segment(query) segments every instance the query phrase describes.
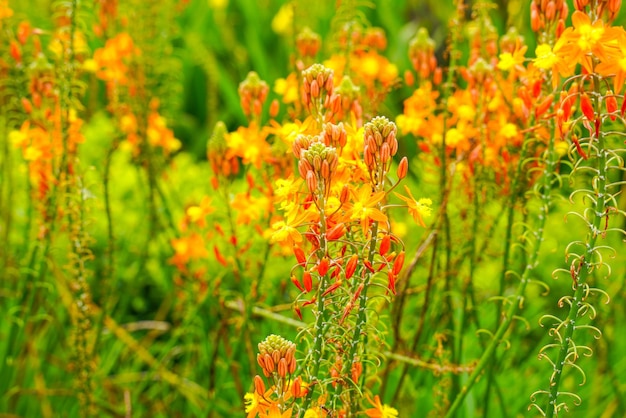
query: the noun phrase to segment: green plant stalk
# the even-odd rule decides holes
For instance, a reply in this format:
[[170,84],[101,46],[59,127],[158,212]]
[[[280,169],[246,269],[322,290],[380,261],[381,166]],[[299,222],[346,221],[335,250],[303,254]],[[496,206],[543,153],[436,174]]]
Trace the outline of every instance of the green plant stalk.
[[596,137],[593,133],[589,141],[598,140],[597,171],[595,191],[596,196],[592,222],[586,241],[584,254],[581,258],[581,263],[575,274],[575,289],[572,302],[566,319],[564,323],[565,333],[562,339],[557,360],[554,364],[554,373],[550,383],[550,388],[547,408],[545,412],[547,418],[552,418],[557,412],[557,401],[561,379],[576,325],[580,304],[585,298],[584,294],[588,287],[587,282],[593,270],[593,265],[592,261],[597,238],[601,233],[601,222],[606,210],[607,182],[607,154],[602,133]]
[[[350,351],[348,356],[348,360],[345,364],[343,374],[345,376],[350,376],[352,367],[357,359],[357,351],[361,343],[361,338],[367,338],[363,330],[363,326],[367,324],[367,295],[371,279],[374,274],[370,272],[366,274],[363,282],[364,286],[359,297],[359,301],[358,316],[355,322],[355,326],[352,338]],[[378,222],[374,222],[371,227],[371,238],[368,256],[368,260],[370,264],[372,263],[376,252],[377,236],[379,227]],[[358,406],[358,401],[352,397],[351,408],[352,414],[355,414]],[[363,362],[363,368],[362,375],[366,376],[366,364]]]
[[504,320],[500,324],[490,343],[485,349],[478,363],[457,396],[447,412],[444,418],[452,418],[463,402],[465,398],[485,368],[491,364],[491,360],[496,348],[509,328],[521,306],[529,279],[530,274],[536,266],[540,249],[550,204],[551,192],[556,160],[558,157],[554,149],[555,135],[554,128],[548,146],[547,153],[546,172],[543,178],[543,182],[541,190],[541,196],[542,202],[537,216],[539,225],[535,233],[535,242],[534,250],[531,254],[521,276],[520,281],[515,294],[505,314]]
[[[511,189],[511,194],[507,209],[507,223],[505,232],[504,251],[502,258],[501,274],[499,280],[498,295],[503,295],[506,276],[509,269],[509,262],[511,247],[513,226],[515,218],[515,207],[519,199],[523,184],[522,176],[526,173],[523,170],[524,164],[528,151],[528,138],[525,138],[515,172],[514,179]],[[488,367],[487,386],[483,403],[485,416],[488,416],[489,403],[488,402],[495,363]],[[498,309],[495,313],[495,319],[494,323],[497,324],[502,312]],[[554,166],[554,158],[548,158],[547,164],[550,165],[550,173]],[[534,122],[534,117],[532,117],[529,124],[531,127]],[[544,201],[547,202],[549,197],[544,197]],[[547,178],[544,187],[549,179]]]
[[[317,378],[319,373],[323,357],[324,346],[323,346],[325,322],[326,322],[325,299],[323,296],[327,283],[328,273],[320,277],[320,281],[318,293],[319,297],[317,303],[317,316],[314,331],[315,335],[314,340],[314,347],[312,353],[314,357],[313,370],[310,383],[317,382]],[[321,197],[322,205],[318,207],[320,214],[320,231],[319,236],[320,242],[320,246],[318,251],[321,256],[320,259],[326,254],[327,249],[327,245],[325,237],[326,231],[326,221],[325,208],[326,200],[322,193],[320,193]],[[307,410],[311,403],[314,390],[309,390],[303,404],[303,411]],[[319,187],[323,190],[323,186]]]

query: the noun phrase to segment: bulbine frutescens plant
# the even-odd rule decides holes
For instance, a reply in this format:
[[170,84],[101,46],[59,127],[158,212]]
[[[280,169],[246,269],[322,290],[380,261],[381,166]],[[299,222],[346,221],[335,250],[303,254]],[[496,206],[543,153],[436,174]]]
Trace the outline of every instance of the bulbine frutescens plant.
[[[300,350],[302,358],[297,368],[294,360],[295,346],[291,343],[277,354],[268,353],[266,346],[281,337],[271,336],[259,346],[258,360],[271,387],[266,391],[264,382],[258,375],[255,379],[255,393],[247,395],[247,412],[252,416],[276,411],[285,416],[331,413],[353,416],[362,411],[369,415],[386,411],[396,415],[395,409],[382,404],[377,396],[373,400],[364,385],[379,363],[383,344],[380,326],[377,322],[377,307],[382,300],[395,293],[395,283],[404,261],[403,243],[392,232],[387,212],[390,206],[387,201],[391,192],[407,174],[409,160],[405,158],[400,162],[395,176],[391,173],[392,158],[397,152],[396,125],[384,117],[376,117],[359,130],[329,122],[322,125],[329,97],[333,96],[333,71],[317,63],[303,72],[304,103],[311,113],[310,118],[318,134],[298,134],[293,143],[293,152],[298,161],[299,179],[290,178],[276,191],[286,218],[274,224],[273,241],[292,247],[297,263],[292,270],[292,281],[301,292],[295,303],[295,310],[302,319],[305,309],[312,309],[313,323],[302,332]],[[408,190],[409,197],[399,195],[419,224],[430,213],[429,199],[415,200]]]
[[[572,19],[574,27],[565,29],[553,48],[556,66],[552,70],[568,77],[564,84],[561,105],[556,113],[558,129],[570,140],[569,156],[572,162],[571,182],[575,187],[569,198],[575,208],[568,213],[567,220],[584,231],[584,237],[569,243],[565,250],[566,268],[555,268],[553,276],[571,281],[572,292],[561,297],[558,302],[559,307],[565,310],[564,316],[544,315],[541,319],[541,325],[549,328],[549,333],[554,339],[540,350],[539,358],[547,360],[551,366],[548,388],[533,392],[531,406],[536,408],[545,416],[552,417],[583,401],[581,397],[563,386],[563,377],[570,370],[579,371],[582,385],[586,381],[584,364],[579,364],[579,358],[593,355],[594,348],[586,343],[588,337],[583,333],[589,333],[596,338],[601,338],[602,332],[593,322],[597,313],[596,305],[601,302],[609,303],[609,296],[596,281],[611,276],[610,258],[617,253],[609,241],[611,233],[618,232],[621,239],[626,234],[621,223],[625,214],[618,206],[617,196],[623,183],[621,174],[624,169],[624,106],[618,109],[618,102],[623,100],[624,71],[611,62],[624,57],[623,43],[626,39],[626,33],[622,27],[610,27],[619,10],[620,2],[577,1]],[[572,109],[572,104],[578,102],[580,111],[568,122]],[[580,75],[569,75],[577,63],[584,69]]]

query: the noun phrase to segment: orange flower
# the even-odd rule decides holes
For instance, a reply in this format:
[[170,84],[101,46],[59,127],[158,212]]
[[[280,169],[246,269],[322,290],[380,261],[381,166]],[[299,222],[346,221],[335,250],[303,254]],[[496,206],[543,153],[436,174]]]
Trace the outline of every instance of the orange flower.
[[191,261],[200,259],[207,256],[207,251],[205,247],[205,243],[201,235],[194,233],[188,236],[176,239],[172,239],[171,244],[175,252],[174,256],[170,259],[170,263],[174,264],[180,269],[184,268],[185,265]]
[[416,200],[411,193],[411,192],[405,184],[405,189],[409,197],[406,197],[397,193],[395,193],[397,197],[401,199],[406,202],[410,213],[418,224],[423,227],[426,226],[422,218],[429,216],[432,211],[431,207],[432,203],[431,199],[423,198]]
[[371,418],[398,418],[398,411],[394,408],[387,405],[382,404],[378,395],[376,395],[373,400],[368,396],[368,400],[374,407],[367,410],[365,412],[366,415]]
[[605,77],[614,76],[613,89],[617,94],[622,90],[626,76],[626,31],[625,33],[622,27],[617,29],[622,29],[619,42],[618,40],[618,47],[611,51],[611,55],[608,59],[604,60],[596,66],[596,71]]
[[612,50],[618,47],[618,40],[620,33],[619,28],[605,27],[603,21],[599,19],[592,23],[590,17],[586,14],[580,11],[576,11],[572,16],[572,20],[573,28],[567,28],[559,39],[554,49],[555,52],[563,62],[579,63],[584,67],[587,72],[593,72],[593,56],[598,57],[602,61],[606,61],[610,58]]

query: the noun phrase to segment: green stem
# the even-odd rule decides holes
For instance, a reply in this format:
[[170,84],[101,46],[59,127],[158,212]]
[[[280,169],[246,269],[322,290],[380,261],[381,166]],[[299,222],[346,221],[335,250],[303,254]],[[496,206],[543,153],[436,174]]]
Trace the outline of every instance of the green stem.
[[532,252],[529,257],[528,262],[524,268],[515,294],[512,299],[503,319],[489,344],[484,350],[477,365],[460,391],[444,418],[451,418],[461,406],[465,398],[482,373],[485,368],[490,365],[496,348],[501,342],[504,335],[509,328],[521,306],[530,275],[536,266],[541,245],[548,212],[551,202],[551,193],[554,177],[557,155],[554,149],[554,131],[548,145],[546,163],[546,170],[541,187],[541,205],[537,216],[538,222],[538,226],[534,234],[535,243]]
[[[599,134],[596,139],[595,133],[591,133],[590,142],[597,140],[597,173],[594,184],[595,202],[593,213],[593,221],[589,226],[589,232],[586,239],[584,255],[579,258],[580,263],[577,267],[573,267],[574,293],[567,317],[563,324],[565,332],[562,336],[561,343],[550,382],[548,405],[545,411],[547,418],[553,417],[558,411],[558,400],[560,384],[564,366],[571,362],[567,359],[573,344],[573,337],[579,310],[587,296],[586,294],[589,287],[587,283],[595,265],[593,260],[597,238],[601,233],[601,222],[606,210],[607,182],[607,152],[605,148],[603,135]],[[594,87],[597,87],[597,80],[594,76]],[[596,100],[596,110],[600,102]]]

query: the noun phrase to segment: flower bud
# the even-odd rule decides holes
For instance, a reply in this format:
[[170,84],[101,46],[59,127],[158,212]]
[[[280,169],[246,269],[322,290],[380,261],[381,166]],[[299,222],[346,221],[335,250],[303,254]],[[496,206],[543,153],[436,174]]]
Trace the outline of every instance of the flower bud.
[[262,396],[264,395],[266,391],[265,384],[262,378],[258,375],[257,374],[254,378],[254,382],[255,390],[256,393]]
[[403,180],[406,176],[408,172],[408,159],[405,155],[405,157],[403,157],[398,166],[397,173],[398,178]]

